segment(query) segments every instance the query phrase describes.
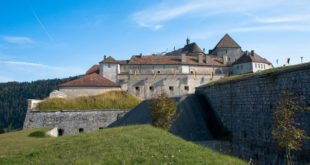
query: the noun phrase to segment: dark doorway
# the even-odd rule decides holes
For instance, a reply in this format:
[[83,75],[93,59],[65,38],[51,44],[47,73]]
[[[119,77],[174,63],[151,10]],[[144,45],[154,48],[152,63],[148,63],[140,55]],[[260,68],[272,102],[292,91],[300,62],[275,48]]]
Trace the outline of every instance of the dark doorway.
[[58,136],[63,136],[64,134],[64,130],[62,129],[58,129]]
[[84,129],[83,128],[79,128],[79,133],[83,133],[84,131]]

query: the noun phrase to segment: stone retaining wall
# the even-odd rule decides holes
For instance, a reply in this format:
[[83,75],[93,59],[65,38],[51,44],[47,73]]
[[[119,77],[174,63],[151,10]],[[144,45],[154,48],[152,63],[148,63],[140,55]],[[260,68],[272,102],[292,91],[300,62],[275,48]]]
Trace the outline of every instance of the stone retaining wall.
[[[306,64],[298,67],[284,69],[270,73],[260,74],[229,81],[214,83],[204,86],[196,88],[196,93],[204,95],[214,111],[225,127],[231,132],[232,138],[232,149],[233,154],[246,160],[252,159],[259,164],[285,164],[285,152],[278,148],[272,137],[271,133],[274,128],[274,114],[276,107],[276,101],[279,100],[284,91],[292,92],[304,101],[301,104],[302,107],[310,107],[310,64]],[[303,164],[310,163],[310,140],[305,140],[302,150],[294,153],[294,158],[297,164]],[[300,127],[306,131],[306,135],[310,136],[310,111],[303,110],[295,114],[295,120],[300,122]]]
[[98,130],[106,127],[113,122],[124,116],[130,109],[115,109],[93,110],[73,110],[51,111],[38,111],[34,110],[35,104],[39,102],[38,100],[28,100],[28,108],[26,116],[23,127],[23,129],[31,128],[50,127],[58,127],[59,133],[63,135],[74,134],[81,132],[85,132]]

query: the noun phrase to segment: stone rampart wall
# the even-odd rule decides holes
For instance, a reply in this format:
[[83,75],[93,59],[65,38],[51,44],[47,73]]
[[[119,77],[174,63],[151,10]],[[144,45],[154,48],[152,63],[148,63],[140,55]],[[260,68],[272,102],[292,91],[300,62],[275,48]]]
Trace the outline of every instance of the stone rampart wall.
[[98,130],[107,127],[108,125],[124,116],[129,110],[128,109],[94,110],[73,110],[51,111],[36,111],[32,105],[36,105],[32,102],[36,102],[38,101],[28,100],[28,108],[26,116],[24,123],[23,129],[31,128],[50,127],[56,127],[62,131],[62,135],[75,134],[81,132],[85,132]]
[[[196,93],[204,95],[214,111],[225,127],[231,132],[232,138],[232,148],[235,155],[246,160],[254,159],[257,164],[285,164],[285,154],[284,150],[278,148],[272,137],[271,133],[275,126],[274,121],[274,114],[276,107],[276,103],[281,97],[283,91],[292,92],[304,101],[300,105],[303,107],[310,107],[310,65],[306,64],[298,67],[284,69],[270,73],[260,74],[234,80],[223,82],[214,83],[196,88]],[[310,140],[305,140],[302,150],[294,153],[294,158],[298,164],[303,164],[310,163]],[[303,110],[295,114],[295,120],[300,123],[300,127],[306,131],[306,135],[310,136],[310,111]]]

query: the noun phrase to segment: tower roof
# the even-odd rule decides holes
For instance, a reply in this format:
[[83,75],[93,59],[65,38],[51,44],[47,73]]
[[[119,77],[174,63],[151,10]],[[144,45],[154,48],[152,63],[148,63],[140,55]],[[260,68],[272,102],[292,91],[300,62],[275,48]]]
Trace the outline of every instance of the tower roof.
[[90,74],[78,79],[70,81],[66,83],[60,84],[59,87],[120,87],[119,85],[104,77],[96,73],[91,73],[93,74]]
[[257,54],[253,52],[254,53],[250,53],[246,52],[243,56],[241,56],[238,60],[233,63],[233,65],[238,64],[246,63],[251,62],[261,63],[272,64],[269,61],[264,58],[263,58]]
[[181,50],[184,51],[188,51],[190,53],[202,53],[202,51],[198,45],[194,42],[192,43],[185,45],[183,49]]
[[216,48],[242,48],[227,34],[224,35],[224,36],[215,47]]
[[119,63],[112,57],[110,56],[106,58],[102,61],[99,63]]

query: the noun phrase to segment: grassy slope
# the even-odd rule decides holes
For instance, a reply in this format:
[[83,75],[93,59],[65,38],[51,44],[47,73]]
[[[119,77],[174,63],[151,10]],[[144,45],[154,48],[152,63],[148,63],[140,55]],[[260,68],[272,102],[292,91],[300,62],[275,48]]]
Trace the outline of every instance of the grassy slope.
[[44,138],[27,137],[31,132],[41,130],[46,130],[46,128],[26,130],[4,134],[0,134],[0,164],[166,164],[204,164],[221,165],[236,164],[241,165],[246,163],[236,158],[222,154],[186,141],[160,129],[147,125],[138,125],[136,126],[130,126],[107,129],[86,133],[55,138],[48,137]]
[[45,101],[41,102],[37,107],[38,110],[78,110],[99,109],[129,109],[133,108],[138,105],[141,101],[140,99],[126,92],[122,91],[108,91],[104,93],[96,96],[90,96],[86,97],[86,96],[74,98],[70,99],[71,98],[57,98],[45,99]]

